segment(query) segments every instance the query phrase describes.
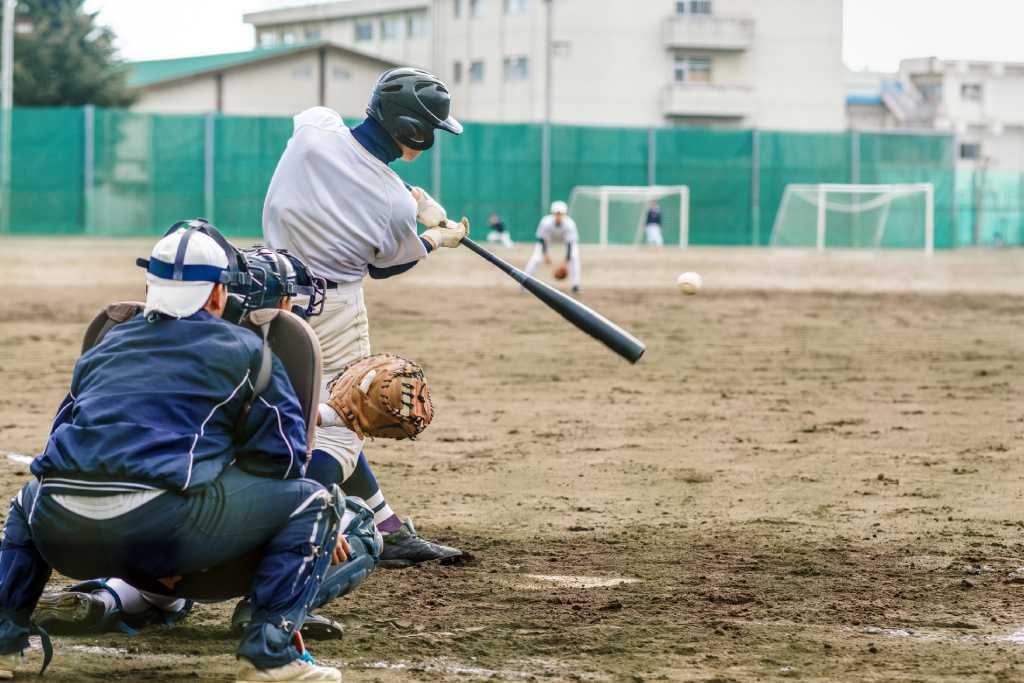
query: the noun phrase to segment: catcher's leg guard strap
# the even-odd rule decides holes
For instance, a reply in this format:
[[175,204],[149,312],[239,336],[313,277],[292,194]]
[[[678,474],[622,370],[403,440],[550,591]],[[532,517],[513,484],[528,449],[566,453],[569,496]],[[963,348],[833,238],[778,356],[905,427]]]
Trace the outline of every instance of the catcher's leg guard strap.
[[339,597],[353,592],[376,567],[383,545],[383,541],[373,522],[373,513],[360,498],[350,497],[343,500],[347,511],[342,518],[351,518],[345,525],[343,533],[351,548],[347,561],[328,567],[309,609],[315,609]]
[[[304,555],[298,563],[291,561],[286,569],[296,578],[288,585],[298,589],[286,607],[273,613],[264,608],[254,609],[253,620],[245,629],[236,655],[247,657],[257,669],[273,668],[284,665],[300,656],[293,642],[295,633],[300,628],[330,564],[333,550],[336,543],[345,502],[338,487],[334,484],[329,492],[322,491],[293,513],[292,518],[304,513],[314,514],[313,535],[304,547]],[[261,588],[254,583],[253,600],[254,606],[263,599],[257,600],[257,592]],[[257,576],[258,583],[262,572],[262,564]],[[277,590],[288,589],[277,583]]]

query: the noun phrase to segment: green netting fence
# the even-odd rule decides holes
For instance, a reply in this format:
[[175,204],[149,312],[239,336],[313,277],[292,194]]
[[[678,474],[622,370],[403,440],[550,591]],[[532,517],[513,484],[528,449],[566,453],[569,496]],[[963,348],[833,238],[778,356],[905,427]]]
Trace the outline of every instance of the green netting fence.
[[[81,108],[15,108],[13,118],[10,234],[158,235],[176,220],[204,215],[230,235],[259,238],[264,194],[293,128],[290,117],[248,117],[217,115],[162,115],[89,107]],[[551,131],[550,198],[568,200],[573,186],[687,185],[690,189],[689,240],[690,244],[767,245],[771,226],[787,183],[895,183],[932,182],[935,186],[935,246],[941,248],[973,243],[965,231],[964,190],[953,168],[953,136],[853,132],[811,133],[724,129],[553,127]],[[538,220],[547,212],[541,205],[542,127],[538,124],[467,124],[463,136],[439,135],[440,144],[411,163],[397,162],[392,166],[408,183],[434,191],[452,215],[468,217],[480,236],[491,210],[502,216],[516,241],[532,241]],[[345,120],[355,126],[359,117]],[[668,244],[677,236],[665,234]]]

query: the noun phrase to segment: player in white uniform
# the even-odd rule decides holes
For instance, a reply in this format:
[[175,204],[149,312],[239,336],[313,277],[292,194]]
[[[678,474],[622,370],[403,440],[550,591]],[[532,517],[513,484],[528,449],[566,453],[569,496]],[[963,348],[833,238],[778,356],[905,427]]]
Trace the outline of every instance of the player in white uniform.
[[581,268],[578,245],[579,238],[576,223],[566,215],[567,207],[564,201],[554,201],[551,206],[551,214],[541,219],[536,235],[538,241],[531,257],[524,270],[526,274],[532,276],[541,262],[552,264],[551,249],[553,244],[564,245],[565,251],[564,265],[568,268],[573,293],[582,294],[580,284]]
[[[468,231],[468,222],[448,222],[445,210],[422,189],[409,187],[387,164],[399,159],[411,161],[433,144],[435,128],[460,135],[462,127],[450,114],[450,95],[442,82],[427,72],[402,67],[385,72],[376,84],[367,109],[368,119],[349,129],[335,111],[317,106],[294,117],[294,132],[271,180],[262,217],[265,243],[273,249],[287,249],[327,281],[326,300],[322,315],[310,321],[322,345],[324,375],[321,402],[327,401],[326,384],[349,363],[371,354],[367,312],[363,301],[362,278],[386,278],[408,270],[435,248],[456,247]],[[374,520],[385,539],[381,567],[396,567],[462,554],[459,550],[427,541],[417,535],[408,517],[403,524],[386,502],[362,452],[363,441],[329,414],[317,431],[310,467],[318,480],[337,480],[347,495],[362,496],[375,511]],[[429,228],[418,238],[417,219]]]

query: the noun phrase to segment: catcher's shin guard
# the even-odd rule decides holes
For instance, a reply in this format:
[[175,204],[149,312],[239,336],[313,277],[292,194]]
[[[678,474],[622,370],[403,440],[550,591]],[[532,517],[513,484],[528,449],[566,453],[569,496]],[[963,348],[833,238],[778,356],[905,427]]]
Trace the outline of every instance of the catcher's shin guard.
[[[287,608],[274,614],[263,608],[254,611],[251,622],[244,630],[236,655],[250,660],[257,669],[268,669],[284,665],[299,656],[294,639],[315,599],[330,563],[347,505],[346,501],[337,485],[332,485],[329,491],[321,491],[321,495],[310,499],[304,507],[309,511],[320,500],[326,502],[326,506],[319,509],[326,514],[326,519],[314,525],[314,538],[310,539],[308,554],[299,567],[296,583],[304,578],[304,583]],[[291,515],[296,516],[302,508]],[[305,568],[307,563],[312,566]]]
[[343,533],[351,548],[347,561],[328,567],[309,609],[315,609],[339,597],[353,592],[373,570],[379,561],[379,556],[383,546],[383,540],[373,521],[373,512],[361,498],[349,497],[344,499],[345,510],[355,514],[347,524]]

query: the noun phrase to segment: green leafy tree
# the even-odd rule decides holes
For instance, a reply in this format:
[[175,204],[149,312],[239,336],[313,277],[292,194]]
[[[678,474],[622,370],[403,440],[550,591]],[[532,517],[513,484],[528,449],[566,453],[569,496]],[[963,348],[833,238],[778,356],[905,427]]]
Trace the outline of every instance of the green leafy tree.
[[19,0],[15,20],[23,30],[16,31],[13,46],[13,102],[15,106],[79,106],[89,104],[110,107],[126,107],[135,102],[138,97],[127,84],[125,63],[117,57],[113,43],[116,36],[110,28],[96,25],[96,13],[90,14],[83,10],[84,0]]

